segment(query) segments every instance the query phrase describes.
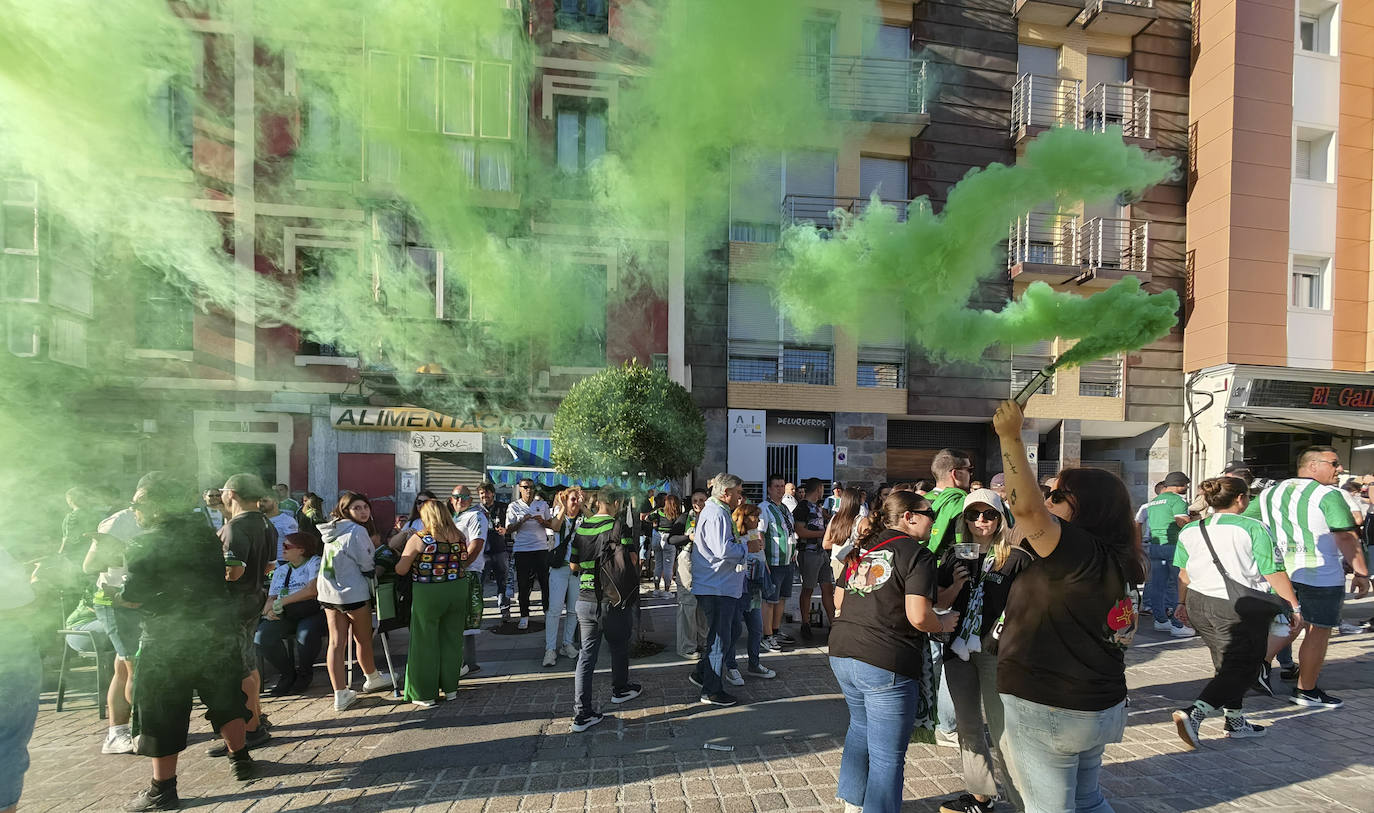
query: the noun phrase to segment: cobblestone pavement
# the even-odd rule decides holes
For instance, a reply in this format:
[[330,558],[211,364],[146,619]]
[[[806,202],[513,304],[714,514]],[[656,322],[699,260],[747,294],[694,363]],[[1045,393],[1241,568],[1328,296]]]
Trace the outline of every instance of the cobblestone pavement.
[[[573,690],[571,661],[541,669],[542,635],[481,634],[482,672],[464,681],[457,699],[426,711],[373,694],[342,714],[333,712],[321,668],[315,689],[305,698],[263,700],[273,724],[273,740],[256,753],[265,775],[247,784],[231,780],[226,762],[203,755],[210,735],[204,720],[194,720],[191,746],[181,759],[179,786],[184,806],[217,811],[578,811],[685,813],[839,809],[834,793],[847,713],[820,647],[766,656],[779,678],[751,681],[736,691],[743,704],[731,710],[700,706],[685,661],[668,652],[632,663],[633,678],[645,687],[640,699],[612,707],[604,672],[596,687],[614,718],[581,735],[568,732]],[[1167,813],[1198,810],[1374,811],[1374,672],[1370,668],[1374,635],[1338,636],[1333,641],[1322,686],[1347,701],[1343,710],[1318,711],[1251,695],[1246,707],[1253,720],[1273,727],[1263,740],[1222,739],[1219,721],[1204,724],[1204,748],[1188,753],[1178,740],[1168,713],[1193,698],[1211,670],[1207,651],[1198,639],[1176,640],[1144,630],[1128,656],[1131,703],[1125,741],[1108,747],[1103,782],[1118,813]],[[31,747],[32,760],[21,811],[117,810],[149,781],[148,759],[99,754],[105,728],[85,697],[68,695],[69,708],[59,715],[46,696]],[[906,762],[906,811],[936,811],[941,800],[962,791],[957,750],[912,745]],[[644,613],[647,638],[667,642],[672,634],[672,600],[649,599]],[[1374,615],[1374,599],[1348,604],[1347,617]],[[702,750],[706,741],[734,747],[728,752]],[[397,634],[392,651],[404,649],[403,633]]]

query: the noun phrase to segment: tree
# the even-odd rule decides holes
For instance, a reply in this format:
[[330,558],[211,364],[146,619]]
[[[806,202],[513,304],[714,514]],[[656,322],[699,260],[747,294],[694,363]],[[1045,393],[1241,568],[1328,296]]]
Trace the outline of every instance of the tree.
[[552,433],[554,466],[561,472],[579,477],[615,477],[627,472],[633,478],[642,474],[641,484],[688,475],[704,456],[706,435],[704,419],[687,390],[661,373],[631,361],[619,367],[609,368],[575,384],[558,408]]

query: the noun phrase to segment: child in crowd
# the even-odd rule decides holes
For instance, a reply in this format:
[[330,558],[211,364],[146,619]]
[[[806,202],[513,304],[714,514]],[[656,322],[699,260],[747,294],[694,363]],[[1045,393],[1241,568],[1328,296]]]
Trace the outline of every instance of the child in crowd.
[[[749,602],[743,613],[744,622],[748,632],[747,649],[749,663],[745,673],[751,676],[763,678],[776,678],[776,672],[763,665],[760,660],[763,634],[762,610],[765,588],[772,585],[764,554],[760,552],[746,554],[744,567],[747,575],[745,598]],[[755,504],[744,504],[735,509],[732,515],[740,541],[748,544],[755,539],[762,540],[762,532],[759,528],[760,520],[760,507]],[[738,674],[733,661],[727,674],[733,677]],[[733,659],[733,647],[731,653]]]

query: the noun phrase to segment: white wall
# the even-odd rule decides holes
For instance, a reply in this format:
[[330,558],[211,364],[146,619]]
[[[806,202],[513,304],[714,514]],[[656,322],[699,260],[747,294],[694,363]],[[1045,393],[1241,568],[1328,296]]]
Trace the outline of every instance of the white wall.
[[1303,367],[1319,369],[1332,369],[1333,319],[1331,311],[1289,310],[1287,322],[1288,361],[1289,367]]
[[1290,190],[1290,222],[1289,226],[1290,248],[1295,253],[1328,256],[1335,253],[1335,230],[1337,206],[1337,191],[1335,185],[1312,181],[1293,179]]
[[1293,121],[1314,125],[1318,125],[1333,129],[1339,125],[1339,61],[1337,57],[1310,53],[1299,50],[1294,54],[1293,77],[1294,97]]

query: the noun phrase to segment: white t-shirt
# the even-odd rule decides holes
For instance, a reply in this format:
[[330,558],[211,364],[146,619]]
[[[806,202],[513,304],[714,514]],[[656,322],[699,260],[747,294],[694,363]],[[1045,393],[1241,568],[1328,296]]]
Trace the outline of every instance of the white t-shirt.
[[[466,565],[466,570],[481,573],[486,561],[486,542],[489,526],[489,521],[485,511],[475,506],[455,517],[455,524],[466,540],[483,540],[482,550],[477,557]],[[538,528],[542,535],[544,529]]]
[[[1267,526],[1253,518],[1227,513],[1214,515],[1205,519],[1207,532],[1218,559],[1232,579],[1254,589],[1269,592],[1269,587],[1265,575],[1284,571],[1283,558]],[[1223,600],[1228,598],[1224,579],[1218,570],[1201,532],[1200,522],[1193,522],[1181,529],[1173,565],[1187,570],[1189,590]]]
[[[544,527],[534,522],[525,522],[511,536],[511,551],[516,552],[548,551],[548,536]],[[518,499],[509,504],[506,516],[507,528],[513,528],[526,517],[536,516],[547,520],[552,516],[549,506],[544,500],[537,499],[530,505]]]

